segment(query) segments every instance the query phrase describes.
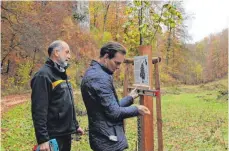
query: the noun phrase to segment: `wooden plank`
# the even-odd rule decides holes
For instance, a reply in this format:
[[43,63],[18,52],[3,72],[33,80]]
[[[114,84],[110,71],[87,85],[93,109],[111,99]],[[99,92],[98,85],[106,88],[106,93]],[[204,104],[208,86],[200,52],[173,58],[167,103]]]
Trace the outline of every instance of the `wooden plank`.
[[[156,57],[152,58],[152,64],[155,64],[161,62],[161,57]],[[129,64],[134,64],[134,59],[132,58],[125,58],[124,63]],[[150,63],[150,60],[149,61]]]
[[[159,92],[158,95],[156,97],[156,104],[157,120],[157,124],[158,140],[158,151],[163,151],[163,142],[162,127],[162,122],[161,107],[161,95]],[[158,89],[160,93],[160,81],[159,77],[158,64],[153,65],[155,66],[155,87],[157,91]]]
[[[142,116],[140,122],[141,120],[141,125],[142,129],[141,134],[142,134],[141,136],[142,142],[141,140],[141,145],[140,147],[141,151],[153,151],[154,149],[154,139],[153,122],[153,98],[150,96],[141,96],[140,99],[140,104],[145,106],[150,110],[151,114],[149,115]],[[151,62],[152,54],[151,46],[140,46],[139,49],[140,55],[148,55],[148,62]],[[152,64],[149,63],[149,77],[150,89],[152,89]]]
[[141,84],[133,84],[133,87],[137,88],[136,87],[139,89],[150,89],[150,86]]

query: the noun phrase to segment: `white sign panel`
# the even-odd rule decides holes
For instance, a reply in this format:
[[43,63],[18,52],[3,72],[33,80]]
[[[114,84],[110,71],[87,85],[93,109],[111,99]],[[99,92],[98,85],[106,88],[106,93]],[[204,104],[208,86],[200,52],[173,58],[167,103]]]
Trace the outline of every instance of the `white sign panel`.
[[149,71],[148,56],[137,56],[135,57],[134,58],[134,70],[135,84],[144,85],[148,85],[149,87]]

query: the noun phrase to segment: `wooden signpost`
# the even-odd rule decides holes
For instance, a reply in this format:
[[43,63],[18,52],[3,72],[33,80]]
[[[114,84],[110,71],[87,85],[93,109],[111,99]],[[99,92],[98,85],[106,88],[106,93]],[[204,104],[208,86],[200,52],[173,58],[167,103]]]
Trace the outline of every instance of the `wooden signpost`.
[[[141,151],[153,151],[154,149],[154,137],[153,116],[153,96],[157,97],[156,98],[156,105],[157,121],[158,143],[158,151],[163,151],[163,145],[162,126],[161,107],[160,86],[159,77],[158,64],[161,60],[161,58],[156,58],[152,59],[152,53],[151,46],[141,46],[140,45],[139,50],[141,57],[134,58],[137,59],[149,59],[146,61],[135,61],[136,62],[140,62],[141,64],[134,67],[138,67],[142,68],[138,70],[142,70],[147,67],[146,73],[138,73],[144,71],[134,71],[136,77],[139,76],[141,77],[138,77],[144,79],[142,84],[137,83],[132,86],[130,86],[129,81],[129,75],[133,73],[130,72],[130,66],[134,64],[134,60],[134,59],[126,59],[124,60],[125,66],[124,88],[123,92],[125,97],[127,95],[129,91],[137,86],[137,89],[139,93],[140,97],[140,104],[145,106],[150,110],[151,114],[149,115],[141,116],[138,120],[139,131],[138,136],[138,150]],[[153,65],[154,63],[155,81],[155,90],[153,90],[153,73],[152,71]],[[148,78],[149,81],[147,81],[147,76]],[[145,63],[143,68],[143,63]],[[144,56],[148,56],[149,57],[145,57]]]

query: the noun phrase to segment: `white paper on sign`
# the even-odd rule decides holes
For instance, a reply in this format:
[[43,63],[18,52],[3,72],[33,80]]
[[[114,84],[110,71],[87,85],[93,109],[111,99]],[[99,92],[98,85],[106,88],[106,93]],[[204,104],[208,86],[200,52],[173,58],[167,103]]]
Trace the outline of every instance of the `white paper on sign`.
[[149,68],[148,59],[148,55],[144,56],[138,56],[134,57],[134,72],[135,84],[144,85],[149,85]]

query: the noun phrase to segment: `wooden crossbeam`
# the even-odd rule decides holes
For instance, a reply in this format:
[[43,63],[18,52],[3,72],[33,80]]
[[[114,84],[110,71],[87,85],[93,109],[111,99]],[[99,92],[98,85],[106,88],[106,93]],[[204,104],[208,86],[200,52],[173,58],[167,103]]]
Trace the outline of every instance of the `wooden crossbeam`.
[[[153,57],[152,60],[152,64],[155,64],[161,62],[161,57]],[[134,59],[132,58],[125,58],[124,63],[129,64],[134,64]]]

